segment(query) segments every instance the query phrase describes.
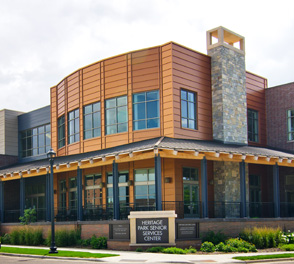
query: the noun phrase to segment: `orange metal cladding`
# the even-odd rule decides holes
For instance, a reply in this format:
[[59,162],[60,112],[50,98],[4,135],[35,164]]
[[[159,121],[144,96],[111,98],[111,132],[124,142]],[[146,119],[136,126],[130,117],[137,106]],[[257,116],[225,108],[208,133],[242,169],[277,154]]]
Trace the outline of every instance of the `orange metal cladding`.
[[[161,136],[206,140],[212,140],[212,122],[211,77],[210,57],[175,43],[171,42],[163,45],[131,52],[100,61],[80,69],[65,78],[56,86],[51,88],[52,147],[57,150],[59,156],[93,151]],[[160,90],[160,128],[133,131],[132,118],[132,94],[151,90]],[[128,97],[128,132],[109,135],[105,135],[104,120],[104,101],[111,98],[124,95]],[[259,111],[260,121],[260,145],[266,144],[265,119],[264,91],[266,84],[266,80],[250,73],[246,73],[247,98],[248,107]],[[72,144],[67,144],[67,136],[65,147],[58,149],[57,144],[57,118],[63,115],[67,124],[67,113],[79,107],[80,112],[80,141]],[[196,93],[197,99],[197,130],[181,128],[180,89],[185,89]],[[83,140],[83,107],[94,102],[101,102],[101,137]],[[67,125],[66,127],[65,135],[67,135]]]
[[267,88],[267,81],[265,78],[255,75],[251,73],[247,72],[246,75],[246,82],[247,104],[247,108],[252,109],[258,111],[258,117],[259,125],[258,123],[259,133],[259,143],[249,142],[249,145],[262,146],[266,146],[267,142],[266,133],[266,120],[265,97],[265,88]]

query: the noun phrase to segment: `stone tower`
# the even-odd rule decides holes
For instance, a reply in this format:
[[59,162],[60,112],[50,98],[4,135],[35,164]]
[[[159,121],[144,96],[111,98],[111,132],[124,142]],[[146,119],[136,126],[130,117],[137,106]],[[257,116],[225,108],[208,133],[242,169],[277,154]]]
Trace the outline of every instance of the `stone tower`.
[[[207,50],[208,54],[211,58],[212,98],[213,126],[213,139],[226,143],[241,144],[248,144],[247,125],[246,81],[245,58],[245,41],[243,37],[223,27],[219,27],[214,29],[207,31]],[[212,43],[214,39],[216,43]]]

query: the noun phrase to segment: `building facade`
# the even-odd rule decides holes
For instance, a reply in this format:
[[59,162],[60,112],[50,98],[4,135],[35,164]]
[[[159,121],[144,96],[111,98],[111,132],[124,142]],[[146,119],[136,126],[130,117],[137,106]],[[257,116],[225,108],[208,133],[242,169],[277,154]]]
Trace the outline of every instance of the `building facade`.
[[[55,217],[57,222],[76,221],[80,223],[126,219],[131,211],[174,210],[179,219],[198,221],[205,220],[200,227],[200,231],[206,231],[215,222],[215,228],[221,228],[215,220],[233,219],[250,224],[250,219],[270,219],[271,223],[286,218],[288,227],[293,227],[294,189],[294,157],[289,148],[273,149],[276,135],[274,131],[275,124],[269,114],[281,107],[271,100],[270,92],[278,88],[267,89],[267,80],[245,70],[245,41],[243,37],[222,27],[207,31],[207,42],[208,56],[173,42],[158,46],[127,53],[102,60],[77,70],[51,89],[51,106],[18,116],[19,162],[0,169],[0,210],[2,223],[16,222],[26,208],[36,207],[39,221],[50,221],[49,174],[49,164],[45,155],[51,145],[57,154],[54,167],[54,193]],[[290,125],[288,136],[292,140],[292,120],[293,104],[289,101],[287,121]]]

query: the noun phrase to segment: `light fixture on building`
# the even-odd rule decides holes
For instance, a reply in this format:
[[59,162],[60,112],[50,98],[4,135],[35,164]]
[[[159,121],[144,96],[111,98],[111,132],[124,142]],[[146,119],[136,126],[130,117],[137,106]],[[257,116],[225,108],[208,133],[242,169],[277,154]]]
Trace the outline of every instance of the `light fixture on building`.
[[129,155],[130,158],[133,158],[133,152],[130,152]]
[[13,177],[14,173],[15,172],[11,172],[10,175],[10,177]]
[[278,162],[281,163],[283,162],[283,159],[281,158],[279,158]]
[[288,163],[290,164],[292,161],[291,159],[288,159],[287,162]]
[[56,165],[56,170],[59,170],[59,164]]
[[106,157],[104,155],[102,158],[103,163],[104,162],[106,161]]
[[158,154],[158,148],[154,148],[154,154]]
[[39,167],[38,169],[37,167],[36,172],[39,173],[40,171]]
[[258,160],[258,156],[254,156],[253,158],[256,162]]
[[194,156],[198,157],[197,156],[200,154],[198,153],[200,152],[196,151],[194,152]]
[[69,167],[71,166],[69,162],[66,164],[67,168],[71,168]]
[[94,162],[93,158],[92,158],[89,160],[90,164],[93,164]]
[[230,153],[228,157],[231,159],[233,158],[233,154]]
[[269,162],[270,161],[270,157],[266,157],[266,161]]
[[31,170],[29,168],[27,171],[27,174],[31,174]]
[[6,178],[6,173],[4,173],[3,177]]
[[119,155],[117,155],[119,154],[115,155],[115,160],[119,160]]
[[80,167],[82,163],[80,162],[82,161],[78,161],[78,167]]
[[178,152],[175,148],[173,151],[173,155],[175,155],[175,157],[178,153]]
[[221,155],[219,154],[221,153],[217,152],[215,153],[215,157],[219,158],[218,157]]
[[242,155],[241,158],[243,160],[247,159],[246,158],[246,155]]
[[171,183],[172,182],[172,178],[170,177],[165,177],[164,181],[166,182],[164,183]]
[[23,172],[19,171],[19,176],[22,177],[22,173]]

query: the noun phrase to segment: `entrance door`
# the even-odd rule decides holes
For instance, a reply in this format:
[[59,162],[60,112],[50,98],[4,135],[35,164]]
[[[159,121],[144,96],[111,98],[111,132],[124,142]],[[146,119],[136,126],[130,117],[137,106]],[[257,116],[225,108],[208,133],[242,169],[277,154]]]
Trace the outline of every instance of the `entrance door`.
[[200,217],[199,195],[198,169],[194,168],[183,168],[183,189],[184,213],[184,217],[187,218],[196,218]]
[[258,175],[250,175],[249,178],[249,189],[250,213],[250,217],[260,217],[262,212],[261,203],[261,195],[260,176]]

